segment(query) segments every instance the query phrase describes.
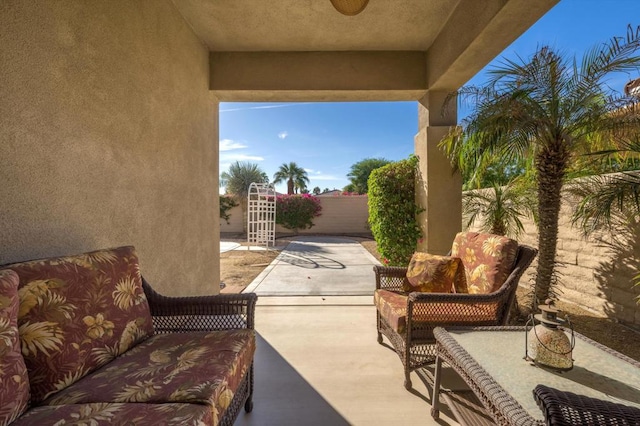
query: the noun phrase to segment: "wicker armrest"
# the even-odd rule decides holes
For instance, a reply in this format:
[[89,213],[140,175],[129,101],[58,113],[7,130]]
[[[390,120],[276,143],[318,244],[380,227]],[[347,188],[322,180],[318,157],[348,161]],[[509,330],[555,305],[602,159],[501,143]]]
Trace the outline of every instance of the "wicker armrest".
[[543,412],[547,425],[580,425],[584,424],[597,425],[640,425],[640,409],[638,408],[601,400],[555,389],[539,384],[533,391],[534,398]]
[[406,279],[407,268],[403,267],[396,267],[374,266],[373,268],[375,275],[376,289],[380,289],[402,291],[403,289],[403,283]]
[[206,331],[229,329],[254,329],[255,307],[258,296],[252,293],[208,296],[174,297],[165,296],[157,293],[143,277],[143,288],[148,299],[156,333]]
[[497,292],[486,294],[451,293],[440,293],[414,292],[410,293],[408,298],[409,302],[418,303],[461,303],[466,304],[499,302],[504,296],[504,292]]

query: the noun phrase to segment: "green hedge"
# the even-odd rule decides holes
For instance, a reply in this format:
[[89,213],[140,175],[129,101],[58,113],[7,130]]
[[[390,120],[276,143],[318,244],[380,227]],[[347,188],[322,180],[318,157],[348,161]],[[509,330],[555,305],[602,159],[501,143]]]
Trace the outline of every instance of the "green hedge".
[[391,163],[373,171],[370,176],[368,182],[369,224],[377,244],[378,251],[386,264],[393,266],[407,266],[421,236],[421,231],[415,216],[423,210],[415,205],[415,193],[416,173],[418,165],[418,158],[412,155],[409,159]]

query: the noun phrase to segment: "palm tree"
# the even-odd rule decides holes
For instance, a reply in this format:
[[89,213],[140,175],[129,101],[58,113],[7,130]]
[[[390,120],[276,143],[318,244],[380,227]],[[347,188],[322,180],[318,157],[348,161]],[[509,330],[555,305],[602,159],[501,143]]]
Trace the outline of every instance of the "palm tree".
[[268,176],[256,163],[242,162],[237,161],[229,166],[229,172],[223,172],[220,177],[220,185],[225,187],[227,193],[232,194],[242,199],[247,199],[249,187],[251,183],[268,183]]
[[273,177],[273,183],[276,184],[286,181],[288,194],[291,195],[297,192],[296,190],[302,190],[306,189],[306,184],[309,183],[309,179],[305,170],[297,165],[295,162],[290,162],[289,164],[283,163]]
[[249,189],[251,183],[268,183],[268,176],[256,163],[242,162],[237,161],[229,166],[229,172],[223,172],[220,177],[220,186],[226,187],[226,193],[234,195],[239,200],[243,216],[243,229],[246,233],[247,219],[247,200]]
[[640,117],[621,113],[612,113],[630,104],[630,98],[615,93],[603,83],[611,73],[637,71],[640,67],[640,56],[635,55],[640,47],[640,25],[635,32],[629,27],[625,38],[614,38],[587,51],[580,61],[563,56],[547,46],[539,48],[528,61],[504,59],[502,64],[490,71],[488,84],[482,87],[468,86],[462,88],[449,98],[471,103],[476,107],[441,144],[456,166],[462,152],[474,151],[480,159],[487,153],[513,161],[523,157],[532,157],[536,173],[539,222],[538,242],[539,254],[533,303],[544,301],[549,296],[552,284],[557,281],[556,254],[561,193],[566,174],[573,158],[588,146],[588,136],[594,133],[617,133],[640,125]]
[[467,220],[466,227],[471,227],[476,221],[480,222],[480,230],[494,234],[516,237],[524,230],[521,218],[528,215],[535,216],[530,209],[531,203],[530,193],[518,185],[518,181],[514,180],[503,186],[496,182],[492,187],[472,191],[468,191],[463,194],[463,213]]

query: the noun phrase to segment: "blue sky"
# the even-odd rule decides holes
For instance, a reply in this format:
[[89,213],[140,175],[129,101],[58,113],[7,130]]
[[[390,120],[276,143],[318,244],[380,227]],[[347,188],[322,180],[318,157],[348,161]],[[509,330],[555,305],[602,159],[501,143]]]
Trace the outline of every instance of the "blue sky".
[[[417,130],[417,102],[370,102],[366,103],[220,103],[220,172],[224,171],[236,160],[256,163],[272,178],[280,165],[292,161],[307,170],[310,181],[308,188],[342,188],[349,183],[347,176],[351,165],[365,158],[382,157],[393,161],[408,157],[413,151],[413,140]],[[561,0],[558,4],[484,69],[490,68],[502,57],[528,57],[541,45],[549,45],[567,54],[581,56],[584,51],[598,43],[605,42],[612,37],[624,35],[628,24],[640,25],[640,0]],[[620,92],[626,82],[638,75],[622,75],[611,79],[608,84]],[[482,71],[470,80],[469,84],[482,84],[485,78]],[[278,192],[286,192],[286,184],[276,185]]]

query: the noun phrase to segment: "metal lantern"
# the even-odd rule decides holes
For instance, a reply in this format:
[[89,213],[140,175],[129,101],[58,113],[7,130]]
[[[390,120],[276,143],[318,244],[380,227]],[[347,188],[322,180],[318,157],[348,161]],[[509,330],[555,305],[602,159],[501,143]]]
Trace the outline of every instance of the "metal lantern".
[[[525,360],[532,361],[537,365],[559,371],[567,371],[573,369],[573,363],[572,352],[575,345],[575,339],[573,327],[567,315],[564,320],[558,317],[559,310],[555,307],[553,300],[547,299],[544,304],[538,306],[542,314],[531,315],[525,327],[525,331],[526,335],[525,340],[526,347]],[[571,337],[567,336],[563,327],[568,327],[571,333]]]

